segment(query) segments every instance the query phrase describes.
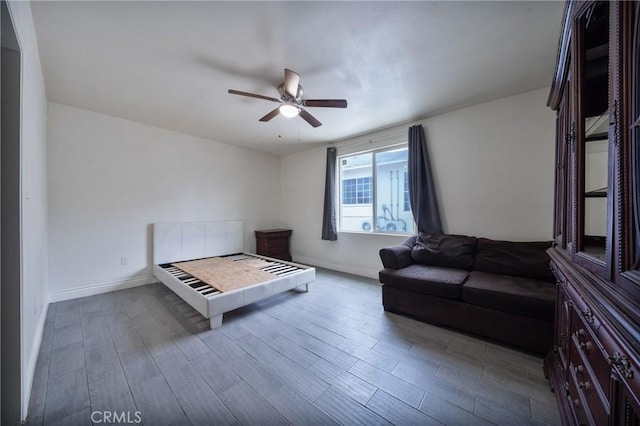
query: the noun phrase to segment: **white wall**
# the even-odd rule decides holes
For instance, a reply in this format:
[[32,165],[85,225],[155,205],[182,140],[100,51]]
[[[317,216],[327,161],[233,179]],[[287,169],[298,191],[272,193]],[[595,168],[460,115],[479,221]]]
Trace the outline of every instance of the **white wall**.
[[[280,226],[280,158],[272,156],[55,103],[49,103],[49,279],[52,301],[61,300],[153,282],[151,267],[151,223],[166,221],[243,220],[245,228],[245,249],[255,250],[254,230]],[[123,256],[128,264],[121,264]]]
[[21,68],[22,72],[21,93],[21,215],[22,254],[21,346],[22,360],[21,370],[22,384],[22,419],[26,417],[32,381],[46,315],[48,286],[47,285],[47,163],[47,103],[44,83],[30,5],[28,2],[7,2],[21,51]]
[[[440,204],[444,232],[512,240],[551,240],[553,218],[555,114],[546,106],[548,88],[526,93],[440,115],[419,121],[424,127]],[[283,202],[283,223],[292,229],[292,255],[294,260],[376,278],[381,265],[377,251],[384,246],[401,242],[404,237],[379,235],[340,233],[337,242],[321,241],[321,232],[326,148],[318,148],[282,157],[281,175]],[[339,155],[388,144],[406,141],[409,124],[336,144]]]

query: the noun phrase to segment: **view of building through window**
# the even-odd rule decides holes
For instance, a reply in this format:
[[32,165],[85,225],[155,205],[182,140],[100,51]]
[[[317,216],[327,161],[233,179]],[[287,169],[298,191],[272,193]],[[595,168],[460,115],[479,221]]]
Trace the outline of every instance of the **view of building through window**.
[[413,233],[414,229],[412,214],[408,197],[408,179],[407,166],[408,150],[406,146],[401,146],[352,155],[339,157],[340,205],[340,231],[358,232]]

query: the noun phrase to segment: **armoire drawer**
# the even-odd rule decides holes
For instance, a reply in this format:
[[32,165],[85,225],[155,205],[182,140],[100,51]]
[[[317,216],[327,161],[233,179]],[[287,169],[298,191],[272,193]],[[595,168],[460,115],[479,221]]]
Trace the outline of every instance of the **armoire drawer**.
[[[610,409],[608,401],[603,391],[603,386],[595,376],[581,349],[575,345],[580,344],[574,336],[572,339],[569,368],[576,392],[582,399],[588,408],[592,417],[597,425],[603,425],[608,424]],[[606,387],[609,390],[609,384],[607,380]]]
[[588,425],[594,423],[585,398],[583,394],[579,390],[575,374],[570,369],[567,380],[568,387],[568,391],[566,396],[568,403],[572,410],[578,425]]
[[594,334],[582,315],[574,310],[572,319],[571,348],[570,361],[577,367],[582,365],[591,382],[597,385],[606,400],[610,397],[610,376],[611,368],[608,361],[607,356],[603,349],[601,344]]

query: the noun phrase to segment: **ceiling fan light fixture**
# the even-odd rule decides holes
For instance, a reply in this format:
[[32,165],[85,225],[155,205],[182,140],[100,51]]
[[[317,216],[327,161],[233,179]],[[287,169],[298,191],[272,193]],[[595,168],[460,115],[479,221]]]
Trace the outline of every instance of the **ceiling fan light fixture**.
[[298,107],[294,105],[287,103],[283,103],[279,108],[280,113],[285,117],[290,118],[292,118],[298,115],[300,111]]

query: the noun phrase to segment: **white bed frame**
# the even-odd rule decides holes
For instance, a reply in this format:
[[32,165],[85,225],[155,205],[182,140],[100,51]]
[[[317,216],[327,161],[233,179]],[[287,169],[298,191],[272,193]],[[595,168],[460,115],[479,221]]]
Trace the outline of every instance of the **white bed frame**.
[[[211,329],[221,326],[223,313],[227,312],[285,291],[298,287],[305,286],[305,291],[309,291],[315,277],[315,268],[258,255],[242,252],[244,234],[242,221],[222,221],[220,222],[166,222],[153,224],[153,275],[206,318],[210,320]],[[230,260],[240,260],[247,257],[263,259],[275,263],[268,271],[279,276],[275,279],[227,292],[212,291],[210,286],[204,285],[199,286],[197,279],[185,279],[183,273],[167,265],[171,263],[234,254],[243,254]]]

